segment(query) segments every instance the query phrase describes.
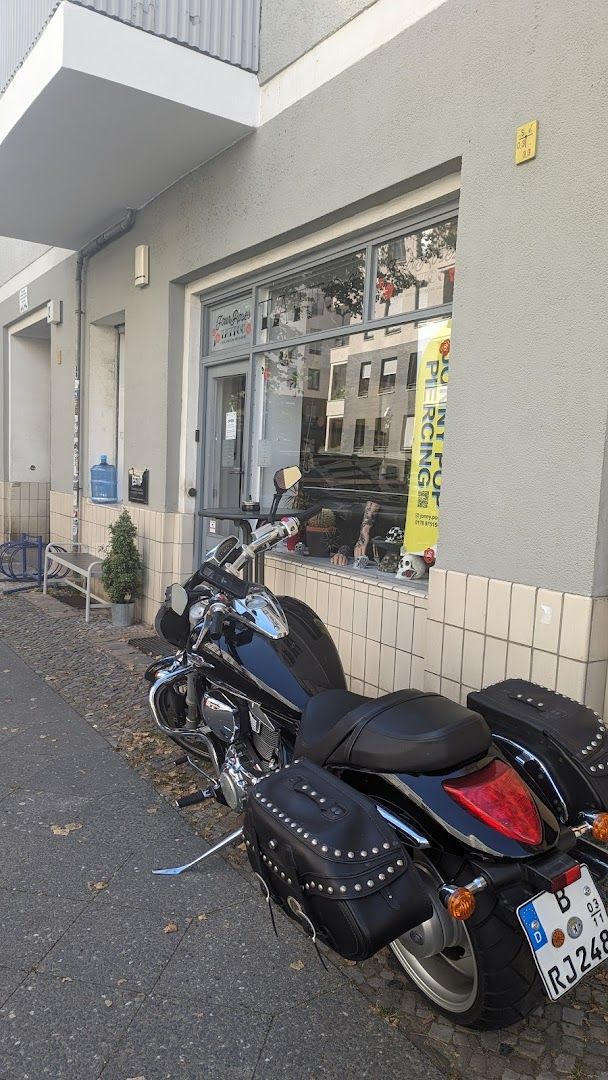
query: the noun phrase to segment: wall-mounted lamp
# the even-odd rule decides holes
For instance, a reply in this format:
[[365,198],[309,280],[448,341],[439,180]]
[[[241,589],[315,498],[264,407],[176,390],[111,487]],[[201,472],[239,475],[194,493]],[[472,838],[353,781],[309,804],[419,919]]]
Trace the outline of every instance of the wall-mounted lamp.
[[135,249],[135,264],[134,268],[135,276],[135,286],[140,288],[149,285],[149,245],[138,245]]

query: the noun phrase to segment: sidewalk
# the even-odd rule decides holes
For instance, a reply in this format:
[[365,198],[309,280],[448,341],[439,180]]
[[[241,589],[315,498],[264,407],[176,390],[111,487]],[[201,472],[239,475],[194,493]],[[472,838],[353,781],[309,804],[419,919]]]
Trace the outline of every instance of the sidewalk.
[[[3,641],[0,645],[0,834],[2,874],[0,896],[0,1073],[1,1079],[138,1080],[303,1077],[423,1077],[433,1080],[441,1075],[404,1035],[371,1011],[368,1003],[334,966],[324,972],[310,942],[283,918],[278,919],[279,939],[274,937],[265,905],[250,880],[220,857],[176,880],[152,877],[153,866],[175,864],[199,853],[203,844],[187,823],[118,753]],[[31,645],[39,614],[26,599],[1,598],[3,634],[10,608],[11,635]],[[100,711],[122,670],[95,651]],[[59,656],[60,625],[47,644]],[[80,635],[80,620],[68,618],[69,633]]]

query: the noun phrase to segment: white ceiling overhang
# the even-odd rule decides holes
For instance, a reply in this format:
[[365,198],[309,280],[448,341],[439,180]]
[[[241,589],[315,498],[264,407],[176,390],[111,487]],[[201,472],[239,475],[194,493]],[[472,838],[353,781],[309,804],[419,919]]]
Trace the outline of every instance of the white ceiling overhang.
[[0,235],[76,250],[122,216],[126,208],[140,208],[184,175],[254,130],[259,124],[259,83],[252,73],[80,7],[63,2],[0,98]]

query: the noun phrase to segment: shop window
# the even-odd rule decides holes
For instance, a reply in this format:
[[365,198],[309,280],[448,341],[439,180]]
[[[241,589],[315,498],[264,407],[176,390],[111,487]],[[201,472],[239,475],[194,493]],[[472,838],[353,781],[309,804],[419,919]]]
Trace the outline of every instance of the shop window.
[[363,362],[360,367],[358,391],[358,397],[368,397],[371,374],[371,362]]
[[379,394],[393,393],[395,389],[397,368],[397,357],[382,360],[379,387]]
[[355,427],[353,445],[353,451],[359,451],[364,449],[366,424],[365,419],[360,418],[355,420]]
[[[296,495],[300,506],[319,504],[333,511],[332,546],[354,553],[365,517],[373,506],[367,555],[380,572],[395,574],[402,543],[412,555],[422,555],[436,544],[451,335],[449,307],[453,294],[457,218],[450,217],[427,227],[400,231],[386,241],[369,238],[366,245],[318,263],[260,279],[239,305],[215,304],[208,310],[204,346],[208,356],[224,345],[210,334],[232,326],[231,348],[241,347],[233,335],[252,329],[244,320],[248,299],[258,338],[246,347],[252,361],[251,420],[247,489],[264,506],[273,499],[273,474],[281,467],[298,463],[303,475]],[[388,317],[396,321],[380,329],[373,320]]]
[[453,268],[456,243],[457,219],[453,218],[445,222],[401,236],[380,245],[375,249],[376,273],[375,318],[406,313],[451,302],[454,272]]
[[[367,358],[371,348],[362,331],[352,333],[343,345],[332,338],[323,344],[318,391],[308,389],[309,350],[305,344],[266,350],[255,353],[257,373],[254,407],[260,437],[254,441],[254,461],[259,468],[260,484],[256,494],[265,506],[272,498],[274,471],[286,465],[299,463],[303,476],[298,497],[306,506],[320,503],[333,509],[336,519],[336,544],[354,551],[367,503],[378,507],[373,536],[386,536],[392,528],[403,530],[407,511],[409,477],[416,429],[415,411],[419,404],[406,389],[406,379],[415,384],[417,358],[439,355],[438,349],[449,342],[449,320],[430,319],[402,324],[390,357]],[[441,455],[445,407],[445,386],[432,386],[432,373],[425,390],[438,426],[439,449],[430,453]],[[439,477],[440,465],[433,470]]]

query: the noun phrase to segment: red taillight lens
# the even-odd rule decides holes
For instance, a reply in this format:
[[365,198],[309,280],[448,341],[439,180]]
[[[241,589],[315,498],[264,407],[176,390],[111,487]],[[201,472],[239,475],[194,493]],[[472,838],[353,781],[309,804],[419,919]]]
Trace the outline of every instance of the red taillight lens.
[[537,808],[529,790],[512,767],[500,760],[495,760],[479,771],[457,779],[443,782],[443,789],[459,804],[482,821],[506,836],[528,845],[538,845],[542,839],[542,825]]

